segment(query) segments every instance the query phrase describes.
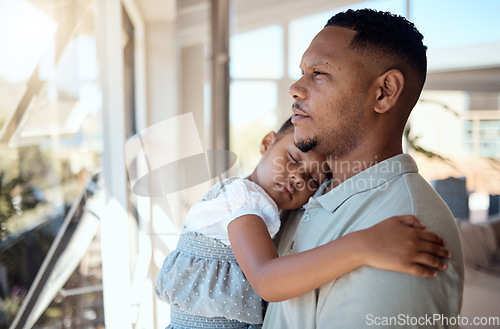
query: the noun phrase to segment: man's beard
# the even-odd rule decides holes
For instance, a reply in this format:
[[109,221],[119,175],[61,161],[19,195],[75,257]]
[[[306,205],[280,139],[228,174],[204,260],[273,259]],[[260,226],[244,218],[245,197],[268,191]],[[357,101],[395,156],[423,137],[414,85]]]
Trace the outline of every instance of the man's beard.
[[336,140],[337,142],[343,140],[344,142],[335,144],[331,143],[322,143],[321,146],[318,143],[318,136],[311,137],[295,142],[296,147],[301,151],[305,153],[309,151],[314,151],[320,154],[327,156],[332,156],[339,157],[350,152],[354,149],[361,144],[361,139],[360,135],[355,133],[351,131],[351,134],[346,137],[336,136],[327,136],[332,140]]
[[312,150],[316,147],[317,143],[317,139],[308,138],[308,139],[303,140],[295,143],[296,147],[301,151],[305,153]]

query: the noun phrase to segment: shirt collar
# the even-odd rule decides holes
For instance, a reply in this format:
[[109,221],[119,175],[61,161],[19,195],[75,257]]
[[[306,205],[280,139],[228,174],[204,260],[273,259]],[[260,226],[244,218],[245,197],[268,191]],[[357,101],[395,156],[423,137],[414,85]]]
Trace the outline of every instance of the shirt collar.
[[328,183],[323,184],[320,189],[316,192],[315,196],[311,198],[309,203],[306,208],[320,205],[329,211],[333,212],[343,203],[353,195],[377,188],[395,178],[407,173],[418,173],[417,165],[411,156],[407,154],[401,154],[387,159],[372,166],[350,178],[330,191],[324,194],[323,193]]

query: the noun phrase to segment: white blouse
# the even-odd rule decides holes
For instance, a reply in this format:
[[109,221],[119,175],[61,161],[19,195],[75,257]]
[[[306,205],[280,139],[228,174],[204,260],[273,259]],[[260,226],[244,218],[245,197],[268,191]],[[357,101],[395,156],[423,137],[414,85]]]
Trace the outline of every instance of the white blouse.
[[274,238],[280,227],[280,222],[278,208],[275,202],[260,186],[249,180],[236,177],[232,177],[224,180],[216,184],[195,204],[190,209],[187,215],[184,225],[184,232],[196,232],[218,240],[226,245],[230,245],[227,229],[228,224],[238,217],[251,214],[261,217],[264,221],[268,229],[271,238]]

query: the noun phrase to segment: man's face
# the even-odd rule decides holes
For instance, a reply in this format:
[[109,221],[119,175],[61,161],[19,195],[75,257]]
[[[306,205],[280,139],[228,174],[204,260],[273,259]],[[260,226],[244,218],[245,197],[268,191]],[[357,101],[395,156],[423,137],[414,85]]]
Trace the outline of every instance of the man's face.
[[294,100],[292,121],[295,126],[294,140],[299,148],[304,151],[312,149],[322,155],[339,157],[349,153],[362,143],[365,130],[370,128],[366,125],[367,117],[367,94],[371,79],[361,56],[348,48],[349,43],[355,32],[346,28],[336,27],[326,27],[315,37],[304,54],[300,66],[303,74],[301,78],[291,86],[289,91]]

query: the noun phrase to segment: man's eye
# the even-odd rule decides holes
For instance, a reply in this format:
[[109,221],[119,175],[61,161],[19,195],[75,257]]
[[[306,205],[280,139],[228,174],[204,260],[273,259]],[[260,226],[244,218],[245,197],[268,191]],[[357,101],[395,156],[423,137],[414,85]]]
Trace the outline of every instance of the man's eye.
[[325,73],[318,71],[314,71],[314,75],[317,75],[315,76],[320,75],[324,74]]

